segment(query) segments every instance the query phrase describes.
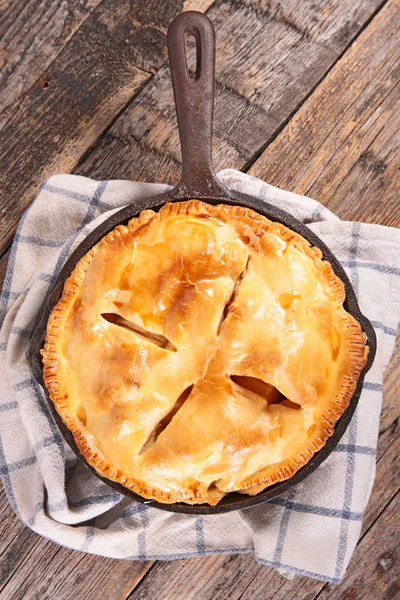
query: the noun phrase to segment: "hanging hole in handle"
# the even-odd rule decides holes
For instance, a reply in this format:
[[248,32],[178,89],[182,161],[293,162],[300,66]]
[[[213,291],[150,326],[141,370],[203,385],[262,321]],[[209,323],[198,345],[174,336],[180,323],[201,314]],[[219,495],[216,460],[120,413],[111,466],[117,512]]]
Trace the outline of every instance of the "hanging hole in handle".
[[200,66],[201,42],[200,37],[196,29],[191,29],[185,32],[185,54],[186,62],[187,76],[189,80],[194,82],[198,80],[200,76]]

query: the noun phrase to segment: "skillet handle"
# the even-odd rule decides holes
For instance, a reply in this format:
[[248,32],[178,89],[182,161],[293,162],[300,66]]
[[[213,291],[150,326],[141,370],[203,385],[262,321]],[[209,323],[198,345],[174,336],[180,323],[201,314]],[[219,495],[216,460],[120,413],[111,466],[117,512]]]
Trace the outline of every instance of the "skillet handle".
[[[229,192],[216,177],[212,163],[212,137],[215,76],[215,33],[211,20],[205,15],[196,11],[188,11],[180,14],[172,21],[168,29],[167,40],[170,65],[182,152],[182,176],[180,182],[172,192],[174,199],[194,198],[215,199],[229,199]],[[188,36],[193,36],[196,42],[196,72],[192,79],[189,73],[186,54],[186,44]]]

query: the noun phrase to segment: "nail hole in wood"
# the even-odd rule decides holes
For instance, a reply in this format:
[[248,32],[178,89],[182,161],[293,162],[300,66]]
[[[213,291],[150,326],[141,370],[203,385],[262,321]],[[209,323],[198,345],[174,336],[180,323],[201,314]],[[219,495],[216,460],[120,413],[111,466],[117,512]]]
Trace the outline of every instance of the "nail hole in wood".
[[42,89],[46,89],[49,86],[51,79],[49,76],[44,76],[40,79],[39,84]]

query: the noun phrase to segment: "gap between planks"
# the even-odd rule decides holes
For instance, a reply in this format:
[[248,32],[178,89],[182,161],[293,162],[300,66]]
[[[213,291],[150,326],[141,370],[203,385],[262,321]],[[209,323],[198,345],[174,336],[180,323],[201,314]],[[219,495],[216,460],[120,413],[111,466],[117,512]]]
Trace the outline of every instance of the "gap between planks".
[[399,96],[398,45],[399,38],[396,18],[397,3],[388,1],[371,24],[350,48],[336,68],[332,70],[310,98],[299,110],[286,128],[282,131],[250,169],[250,175],[263,178],[267,173],[270,184],[286,188],[296,193],[315,197],[342,219],[372,222],[383,222],[387,225],[399,225],[396,209],[398,180],[394,163],[399,160],[400,143],[396,138]]
[[324,73],[302,101],[294,109],[282,123],[273,134],[253,155],[240,171],[247,173],[253,165],[261,156],[272,142],[279,136],[300,109],[308,100],[328,75],[357,39],[369,25],[375,17],[382,9],[386,5],[389,0],[383,0],[379,6],[375,10],[365,22],[357,33],[349,43],[338,56],[334,63]]
[[[313,36],[306,35],[308,29],[303,27],[299,29],[295,22],[291,13],[291,18],[286,17],[282,20],[277,19],[276,23],[286,24],[288,28],[292,30],[298,36],[300,36],[296,43],[304,39],[313,40],[317,46],[313,47],[314,52],[321,52],[321,59],[323,66],[320,65],[316,71],[321,71],[320,76],[316,79],[315,83],[311,83],[311,89],[309,86],[308,82],[305,84],[297,82],[296,84],[299,88],[302,101],[294,104],[294,111],[297,111],[304,103],[304,102],[312,91],[315,86],[319,84],[321,80],[326,74],[337,62],[341,56],[360,34],[365,26],[365,21],[369,23],[376,13],[383,5],[383,3],[377,1],[376,6],[374,2],[371,7],[371,14],[369,14],[367,9],[360,9],[359,13],[357,17],[358,21],[354,17],[350,24],[350,33],[346,32],[344,36],[345,39],[338,42],[334,39],[329,39],[327,43],[323,40],[320,44],[313,39],[318,37],[314,30]],[[65,169],[76,173],[77,169],[80,173],[82,164],[88,162],[90,163],[90,159],[98,147],[100,143],[114,127],[114,124],[119,120],[119,116],[127,112],[127,109],[133,101],[138,95],[142,95],[139,88],[146,89],[151,85],[154,78],[150,78],[149,81],[143,81],[135,91],[135,94],[121,98],[122,105],[119,108],[119,114],[114,114],[112,120],[108,120],[102,128],[96,134],[94,130],[90,131],[90,135],[93,135],[93,140],[90,144],[88,141],[88,147],[79,149],[80,155],[76,154],[76,158],[70,157],[65,162]],[[214,18],[222,18],[217,16],[221,13],[222,15],[224,10],[226,12],[229,2],[222,2],[217,2],[189,3],[197,6],[197,4],[202,4],[206,10],[207,13],[213,12]],[[48,157],[48,160],[46,168],[41,164],[39,164],[41,176],[47,175],[52,169],[58,169],[62,168],[62,164],[53,157]],[[29,199],[32,192],[32,186],[28,189],[24,182],[18,185],[18,194],[22,199],[22,204]],[[257,140],[257,144],[253,144],[256,150],[249,148],[249,153],[254,155],[254,152],[266,143],[264,139],[275,139],[274,133],[271,138],[267,131],[263,140]],[[274,11],[270,11],[272,15],[267,11],[264,12],[265,21],[268,23],[272,22],[274,17]],[[242,169],[244,165],[248,167],[249,159],[245,156],[235,166]],[[296,10],[291,7],[292,13],[296,13],[295,16],[300,23],[303,15],[302,10],[296,8]],[[252,5],[242,5],[242,13],[247,10],[247,14],[251,14],[251,10],[257,14]],[[283,115],[279,114],[278,121],[280,121],[283,117],[283,122],[292,116],[294,112],[289,110],[289,114]],[[257,102],[254,102],[254,106],[251,104],[253,115],[255,110],[260,112],[259,118],[261,118],[261,110]],[[332,7],[330,7],[330,12],[337,14],[338,7],[334,2]],[[157,69],[157,75],[165,68],[165,60]],[[309,15],[306,10],[311,11],[315,8],[311,8],[304,7],[304,13],[308,19]],[[280,111],[286,113],[286,103],[281,106]],[[223,25],[220,25],[220,34],[225,36],[226,32],[223,32]],[[79,145],[82,141],[77,138],[74,142],[75,144]],[[305,58],[309,58],[310,49],[305,53]],[[314,75],[311,78],[310,72],[306,72],[307,77],[313,79]],[[105,0],[99,5],[100,8],[104,6]],[[340,28],[335,32],[335,36],[338,32],[342,33]],[[279,128],[282,124],[282,121],[280,124],[273,126]],[[279,32],[275,27],[275,36]],[[236,150],[232,147],[232,151],[235,155]],[[140,69],[140,65],[136,63],[137,69]],[[265,91],[261,86],[262,93],[266,93]],[[318,18],[323,18],[317,12]],[[145,73],[150,73],[151,71],[144,70]],[[282,94],[286,93],[283,89],[280,93]],[[328,71],[324,66],[329,65]],[[236,32],[235,36],[239,36],[239,32]],[[226,52],[225,46],[222,51]],[[75,34],[73,41],[77,38]],[[274,82],[277,79],[271,78]],[[325,37],[328,35],[325,31]],[[234,15],[232,18],[234,23]],[[309,23],[307,27],[311,27]],[[336,55],[332,55],[335,51]],[[261,68],[259,64],[257,68]],[[124,98],[126,102],[122,102]],[[19,207],[15,210],[19,211]],[[238,132],[239,137],[243,137],[239,134]],[[222,23],[225,22],[223,18]],[[293,102],[291,98],[290,103]],[[275,106],[274,111],[277,110]],[[329,19],[329,13],[328,15],[328,21]],[[280,102],[280,97],[278,99]],[[106,120],[105,117],[102,118]]]
[[0,215],[4,220],[8,220],[9,228],[0,235],[0,244],[4,250],[18,222],[21,212],[31,201],[41,180],[56,172],[71,172],[89,149],[97,144],[98,140],[132,100],[165,62],[166,58],[165,29],[170,19],[183,8],[206,9],[213,0],[170,0],[167,5],[160,0],[150,0],[141,9],[139,26],[130,16],[123,1],[114,4],[111,0],[103,0],[86,19],[51,64],[47,71],[52,83],[44,90],[37,85],[31,89],[0,133],[3,168],[4,201],[0,209]]
[[[47,70],[51,69],[51,66],[62,52],[64,48],[73,38],[79,30],[80,28],[96,9],[101,5],[104,0],[98,0],[97,4],[95,4],[89,9],[87,13],[71,32],[60,46],[59,51],[55,50],[50,59],[45,65],[44,70],[41,70],[28,86],[28,87],[21,97],[16,97],[13,103],[9,108],[4,108],[6,113],[8,109],[10,113],[2,122],[0,128],[3,128],[10,120],[15,112],[23,102],[24,100],[35,86],[38,85],[45,74]],[[3,15],[3,19],[5,19],[7,15],[8,9]],[[16,70],[19,69],[17,65]],[[82,0],[80,3],[83,4]]]

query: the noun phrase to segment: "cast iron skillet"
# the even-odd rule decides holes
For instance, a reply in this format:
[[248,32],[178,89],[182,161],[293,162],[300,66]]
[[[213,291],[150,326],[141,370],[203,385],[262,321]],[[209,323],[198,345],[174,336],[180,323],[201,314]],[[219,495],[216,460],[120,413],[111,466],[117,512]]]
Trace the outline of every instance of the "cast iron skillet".
[[[302,223],[298,221],[289,214],[254,197],[237,192],[230,191],[217,180],[212,164],[212,130],[215,75],[215,35],[212,23],[205,15],[197,12],[186,12],[177,16],[170,25],[167,38],[170,63],[182,152],[182,176],[178,185],[171,190],[153,197],[141,199],[117,212],[88,235],[73,253],[62,269],[44,308],[42,318],[33,336],[31,346],[31,360],[35,376],[45,391],[50,409],[65,439],[76,454],[94,474],[117,491],[137,501],[168,511],[192,514],[213,514],[251,507],[279,496],[297,484],[318,467],[334,449],[345,431],[356,408],[365,376],[373,361],[376,349],[376,337],[370,322],[361,314],[354,291],[343,269],[335,257],[322,241]],[[290,479],[274,485],[252,497],[236,493],[228,493],[217,506],[201,505],[190,505],[182,503],[166,504],[146,500],[123,486],[99,476],[93,467],[87,465],[75,444],[72,435],[61,420],[44,386],[40,350],[43,346],[47,321],[52,309],[60,297],[64,283],[80,259],[101,239],[119,224],[125,224],[145,209],[157,211],[167,202],[187,200],[195,198],[212,204],[222,203],[249,207],[273,221],[280,222],[298,233],[322,251],[323,257],[329,261],[338,277],[344,282],[346,295],[345,309],[357,319],[368,339],[369,351],[368,361],[360,377],[354,394],[346,411],[337,423],[333,435],[319,452]],[[193,77],[189,74],[186,53],[186,41],[188,36],[195,37],[197,54],[196,72]]]

